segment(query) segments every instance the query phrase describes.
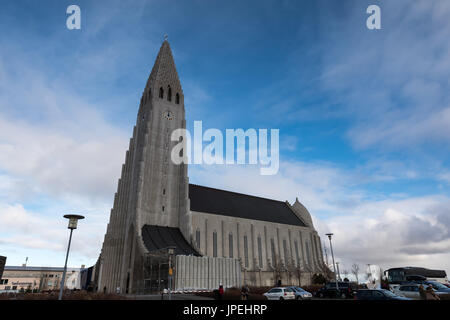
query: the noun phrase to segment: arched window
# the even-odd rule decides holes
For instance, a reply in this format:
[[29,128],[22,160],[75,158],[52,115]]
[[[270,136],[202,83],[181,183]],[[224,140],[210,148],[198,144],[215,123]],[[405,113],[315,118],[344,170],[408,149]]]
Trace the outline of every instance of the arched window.
[[149,88],[148,94],[148,98],[151,98],[151,88]]
[[244,237],[244,255],[245,261],[244,259],[245,265],[246,269],[247,268],[249,267],[249,263],[248,246],[248,242],[246,234]]
[[217,233],[215,230],[213,233],[213,257],[217,257],[218,256],[217,249]]
[[289,265],[290,261],[290,257],[288,251],[287,242],[285,238],[283,241],[284,257],[284,262],[286,266]]
[[258,251],[258,255],[259,267],[262,268],[263,266],[262,248],[262,241],[260,236],[259,235],[257,239]]
[[159,91],[159,98],[163,98],[164,96],[164,91],[162,87],[161,87]]
[[294,242],[296,255],[297,267],[300,267],[300,260],[298,248],[298,242],[296,241]]
[[233,236],[231,232],[229,235],[229,257],[232,258],[233,258]]
[[199,250],[200,248],[200,231],[198,228],[196,231],[196,245]]
[[167,100],[170,101],[171,101],[172,95],[171,87],[169,85],[168,87],[168,93]]
[[179,104],[180,102],[180,96],[178,92],[176,95],[176,104]]
[[276,259],[275,243],[273,238],[270,239],[271,245],[271,250],[272,262],[272,266],[275,266],[277,262]]

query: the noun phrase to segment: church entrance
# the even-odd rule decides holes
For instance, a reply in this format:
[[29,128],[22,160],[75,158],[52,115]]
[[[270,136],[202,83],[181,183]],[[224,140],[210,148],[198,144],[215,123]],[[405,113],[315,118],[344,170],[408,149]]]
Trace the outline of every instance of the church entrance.
[[168,289],[169,285],[169,259],[170,257],[167,249],[162,249],[157,251],[151,252],[146,256],[144,267],[144,284],[143,288],[144,290],[143,294],[157,294],[161,293],[164,289]]

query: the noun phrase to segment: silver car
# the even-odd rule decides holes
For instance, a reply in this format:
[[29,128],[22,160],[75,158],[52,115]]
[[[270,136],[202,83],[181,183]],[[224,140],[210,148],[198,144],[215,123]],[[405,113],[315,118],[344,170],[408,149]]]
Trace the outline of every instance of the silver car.
[[296,286],[289,287],[294,290],[295,298],[297,300],[308,300],[312,299],[312,294],[306,291],[300,287]]
[[405,297],[417,300],[421,300],[419,289],[419,285],[415,284],[403,284],[405,285],[401,285],[394,288],[393,291],[396,295]]
[[276,287],[271,289],[267,292],[263,294],[268,300],[294,300],[295,298],[295,294],[293,289],[288,287]]
[[[394,293],[400,296],[406,297],[414,299],[419,300],[421,299],[419,289],[420,284],[416,284],[412,283],[413,284],[407,284],[401,285],[394,289]],[[439,296],[441,295],[445,295],[447,293],[437,290],[435,289],[437,288],[432,288],[433,292]],[[426,289],[428,285],[424,285],[424,289]]]

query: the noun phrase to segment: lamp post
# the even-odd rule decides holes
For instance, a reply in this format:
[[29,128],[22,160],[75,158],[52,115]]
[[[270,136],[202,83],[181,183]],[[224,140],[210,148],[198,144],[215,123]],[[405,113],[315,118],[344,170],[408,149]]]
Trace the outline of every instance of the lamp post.
[[77,228],[77,224],[78,220],[84,219],[84,216],[72,214],[68,214],[63,217],[69,219],[68,229],[70,229],[70,234],[68,246],[66,256],[65,262],[62,279],[61,282],[59,295],[58,300],[62,300],[63,290],[64,290],[65,278],[66,274],[68,257],[71,243],[72,235],[73,230]]
[[169,261],[169,265],[168,284],[168,288],[169,300],[171,300],[172,283],[173,273],[172,262],[172,258],[175,252],[175,251],[173,247],[169,247],[168,249]]
[[329,233],[325,235],[328,236],[330,244],[330,248],[332,257],[333,264],[333,268],[335,276],[336,289],[338,293],[339,291],[337,290],[339,290],[337,277],[335,261],[334,260],[334,256],[332,244],[331,240],[333,233]]
[[341,281],[342,281],[342,279],[340,273],[339,267],[339,263],[340,262],[336,261],[336,267],[338,275],[338,280]]

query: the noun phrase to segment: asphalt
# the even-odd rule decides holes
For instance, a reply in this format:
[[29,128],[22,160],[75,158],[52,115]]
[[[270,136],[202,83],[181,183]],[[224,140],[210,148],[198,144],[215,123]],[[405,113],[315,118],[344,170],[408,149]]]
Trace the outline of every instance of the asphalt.
[[[133,300],[169,300],[169,298],[168,294],[164,294],[163,297],[159,294],[151,294],[147,295],[127,295],[127,298]],[[197,296],[192,294],[172,294],[171,296],[171,300],[213,300],[212,298],[206,297]]]

